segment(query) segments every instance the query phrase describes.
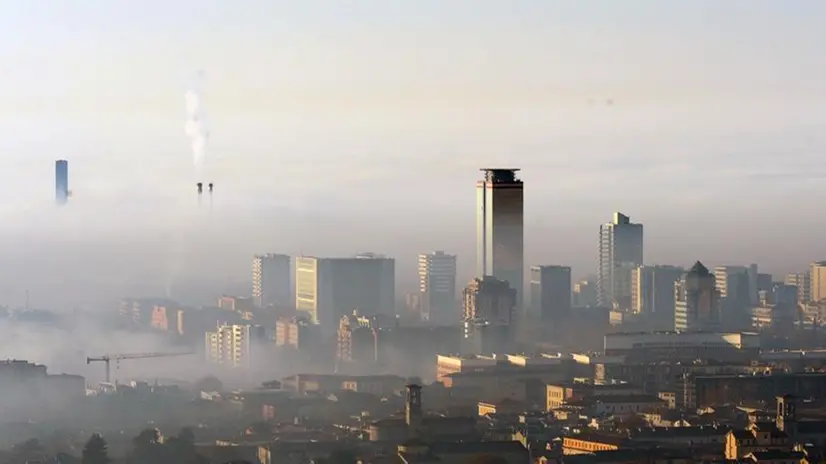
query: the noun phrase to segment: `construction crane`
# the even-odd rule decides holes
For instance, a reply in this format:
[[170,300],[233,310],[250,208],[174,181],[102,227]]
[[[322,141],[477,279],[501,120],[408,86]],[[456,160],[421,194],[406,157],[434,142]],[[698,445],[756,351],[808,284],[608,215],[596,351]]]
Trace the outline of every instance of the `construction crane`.
[[191,352],[161,353],[142,353],[120,354],[109,354],[97,357],[87,357],[87,365],[93,362],[104,362],[106,371],[105,374],[105,381],[110,384],[110,363],[113,359],[118,365],[120,360],[140,359],[157,358],[190,355],[195,353],[190,351]]

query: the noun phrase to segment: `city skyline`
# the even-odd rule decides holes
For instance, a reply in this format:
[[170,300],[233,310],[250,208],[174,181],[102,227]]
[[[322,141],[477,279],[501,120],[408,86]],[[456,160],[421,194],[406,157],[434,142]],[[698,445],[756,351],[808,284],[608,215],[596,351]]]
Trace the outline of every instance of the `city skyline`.
[[[378,249],[399,259],[399,279],[414,285],[416,254],[442,248],[460,256],[457,273],[460,283],[474,276],[472,185],[483,166],[519,166],[525,183],[525,265],[556,264],[571,266],[575,278],[592,273],[593,228],[613,211],[624,211],[646,226],[646,262],[655,264],[756,263],[776,276],[800,271],[826,255],[820,216],[799,205],[826,202],[823,187],[826,114],[821,107],[825,71],[815,41],[822,3],[801,1],[784,8],[768,2],[635,2],[636,8],[594,7],[585,3],[521,1],[504,8],[494,2],[457,2],[447,6],[428,1],[391,8],[368,1],[347,16],[312,1],[294,5],[250,1],[193,8],[150,2],[140,8],[80,1],[48,10],[19,2],[0,21],[10,38],[0,49],[7,71],[0,75],[0,128],[8,135],[0,141],[0,195],[11,200],[0,205],[8,226],[1,232],[0,260],[15,261],[23,254],[40,266],[20,266],[0,274],[0,299],[22,303],[26,287],[36,303],[67,301],[50,296],[76,291],[70,301],[86,305],[84,294],[104,285],[116,295],[153,292],[183,275],[231,289],[249,279],[249,255],[273,249],[289,254],[346,255],[361,249]],[[209,161],[218,186],[209,218],[192,202],[192,155],[182,127],[187,76],[204,69],[204,91],[211,118]],[[66,210],[55,214],[52,183],[55,158],[70,160],[72,199]],[[59,279],[44,278],[40,268],[80,268],[76,274]],[[748,229],[748,240],[742,240],[744,226],[765,219],[768,210],[773,220]],[[251,25],[240,32],[234,20]],[[238,226],[217,231],[223,222]],[[25,56],[15,44],[27,44]]]

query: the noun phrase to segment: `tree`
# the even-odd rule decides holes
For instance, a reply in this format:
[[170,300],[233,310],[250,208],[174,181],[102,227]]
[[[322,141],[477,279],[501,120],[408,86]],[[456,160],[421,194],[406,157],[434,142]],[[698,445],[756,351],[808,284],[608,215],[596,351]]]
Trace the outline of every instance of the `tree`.
[[161,461],[158,459],[161,452],[160,438],[161,437],[159,429],[150,429],[148,428],[141,431],[137,436],[133,438],[133,451],[130,457],[130,461],[136,464],[151,464]]
[[107,464],[111,462],[110,458],[108,456],[108,446],[106,442],[100,434],[94,434],[86,443],[82,452],[82,464]]
[[183,464],[198,464],[205,460],[197,454],[195,443],[195,437],[191,428],[184,428],[179,431],[178,435],[167,440],[164,446],[164,456],[167,462],[171,462]]

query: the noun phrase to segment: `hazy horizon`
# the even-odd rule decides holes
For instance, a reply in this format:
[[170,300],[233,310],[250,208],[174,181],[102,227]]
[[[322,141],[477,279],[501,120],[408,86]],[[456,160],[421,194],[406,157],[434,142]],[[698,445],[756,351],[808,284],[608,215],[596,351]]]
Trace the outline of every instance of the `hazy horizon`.
[[[525,184],[526,264],[565,264],[579,277],[595,272],[598,226],[620,210],[645,225],[645,261],[651,263],[689,265],[698,258],[708,265],[757,263],[777,277],[826,257],[822,218],[807,206],[823,203],[826,60],[818,47],[826,4],[815,1],[630,1],[617,4],[553,1],[357,2],[322,1],[288,2],[77,2],[11,2],[0,22],[9,39],[0,45],[0,163],[0,192],[5,223],[0,246],[0,303],[22,305],[28,288],[34,306],[63,308],[160,291],[170,283],[202,286],[211,296],[246,284],[253,253],[344,255],[373,250],[396,257],[399,290],[411,289],[417,253],[440,249],[459,254],[459,284],[470,278],[475,265],[474,186],[482,166],[520,167]],[[201,68],[205,73],[205,102],[211,125],[204,182],[216,182],[213,208],[196,204],[192,155],[184,132],[186,80]],[[71,199],[65,208],[54,207],[54,159],[69,159]]]

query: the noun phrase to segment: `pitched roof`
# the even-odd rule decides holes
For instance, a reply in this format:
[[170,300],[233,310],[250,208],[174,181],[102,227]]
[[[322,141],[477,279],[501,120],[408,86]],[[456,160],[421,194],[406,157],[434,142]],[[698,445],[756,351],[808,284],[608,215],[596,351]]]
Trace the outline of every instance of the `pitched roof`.
[[709,271],[700,261],[696,261],[695,263],[690,270],[689,273],[694,274],[706,276],[707,275],[711,275]]

